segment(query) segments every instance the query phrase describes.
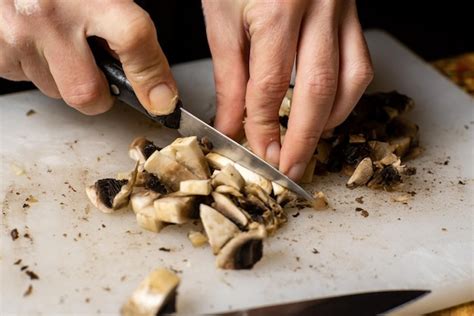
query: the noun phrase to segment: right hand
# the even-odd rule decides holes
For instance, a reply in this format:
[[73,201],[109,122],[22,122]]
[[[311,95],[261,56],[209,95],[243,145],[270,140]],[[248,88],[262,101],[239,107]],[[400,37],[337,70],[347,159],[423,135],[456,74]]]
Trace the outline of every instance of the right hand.
[[152,115],[162,115],[172,113],[176,103],[177,89],[166,58],[159,45],[154,25],[148,14],[131,0],[89,0],[85,1],[73,0],[0,0],[0,76],[15,81],[26,80],[31,81],[45,94],[54,98],[63,98],[66,103],[85,114],[93,115],[105,112],[113,105],[113,100],[105,77],[97,66],[87,41],[88,37],[95,36],[104,39],[123,65],[124,71],[135,91],[139,100]]

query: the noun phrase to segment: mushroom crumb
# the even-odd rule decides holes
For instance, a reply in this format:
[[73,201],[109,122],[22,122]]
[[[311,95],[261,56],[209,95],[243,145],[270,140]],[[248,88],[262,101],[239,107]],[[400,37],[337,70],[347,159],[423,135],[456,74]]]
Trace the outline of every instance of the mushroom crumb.
[[33,290],[33,286],[30,284],[27,289],[24,293],[23,296],[26,297],[32,294]]
[[19,238],[19,234],[17,229],[15,227],[12,231],[11,229],[10,235],[13,241],[14,241]]
[[365,209],[358,207],[354,210],[357,212],[360,212],[361,216],[366,217],[370,216],[369,215],[368,211],[365,210]]
[[36,112],[36,111],[32,109],[30,109],[30,110],[26,112],[26,116],[31,116],[37,113]]
[[29,276],[31,280],[35,280],[39,279],[39,276],[34,272],[30,270],[28,270],[24,272]]
[[157,250],[165,252],[169,252],[172,250],[169,248],[161,247]]

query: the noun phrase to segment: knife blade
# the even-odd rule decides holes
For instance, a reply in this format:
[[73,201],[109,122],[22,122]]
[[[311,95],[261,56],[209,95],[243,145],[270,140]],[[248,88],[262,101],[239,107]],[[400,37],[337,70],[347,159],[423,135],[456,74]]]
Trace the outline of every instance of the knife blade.
[[169,128],[177,129],[180,135],[185,136],[196,136],[200,138],[206,137],[213,144],[213,151],[226,157],[236,162],[262,176],[283,186],[309,201],[313,201],[313,196],[292,180],[264,160],[259,157],[249,150],[198,118],[183,107],[181,101],[179,101],[173,113],[165,116],[151,116],[141,104],[136,96],[130,83],[126,77],[120,64],[100,47],[96,47],[94,50],[95,61],[104,73],[109,83],[112,94],[122,101],[145,115]]
[[423,290],[393,290],[389,291],[385,291],[361,293],[348,295],[325,298],[282,304],[261,307],[215,314],[221,316],[237,316],[244,315],[248,316],[279,315],[286,315],[290,316],[295,315],[310,315],[314,316],[321,315],[341,316],[352,315],[364,316],[382,314],[427,294],[431,291]]

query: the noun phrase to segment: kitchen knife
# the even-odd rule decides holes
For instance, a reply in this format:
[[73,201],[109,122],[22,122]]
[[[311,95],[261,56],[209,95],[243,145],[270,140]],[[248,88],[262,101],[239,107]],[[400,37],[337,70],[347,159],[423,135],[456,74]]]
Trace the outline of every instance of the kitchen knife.
[[220,313],[215,315],[224,316],[252,316],[275,315],[300,316],[309,315],[313,316],[322,315],[340,316],[353,315],[362,316],[377,315],[382,314],[427,294],[431,291],[421,290],[394,290],[390,291],[370,292],[325,298],[261,307],[248,309],[244,310]]
[[176,129],[183,136],[196,136],[200,138],[206,137],[212,143],[214,151],[234,161],[264,177],[285,187],[309,201],[313,200],[312,195],[306,191],[300,186],[268,163],[244,147],[195,116],[183,107],[181,101],[179,101],[174,112],[168,115],[162,116],[153,116],[149,114],[139,101],[135,94],[129,81],[128,81],[120,64],[106,52],[98,46],[94,46],[94,54],[98,65],[104,73],[110,85],[111,92],[120,100],[147,116],[153,120],[158,122],[169,128]]

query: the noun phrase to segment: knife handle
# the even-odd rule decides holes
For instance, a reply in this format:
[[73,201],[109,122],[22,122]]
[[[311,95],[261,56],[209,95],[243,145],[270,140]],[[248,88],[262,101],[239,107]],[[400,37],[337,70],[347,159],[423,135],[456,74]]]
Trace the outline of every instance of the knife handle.
[[102,70],[109,83],[111,94],[115,96],[120,100],[154,120],[169,128],[178,129],[180,124],[181,114],[180,107],[183,105],[179,99],[173,112],[167,115],[161,116],[155,116],[150,114],[141,104],[133,90],[132,86],[126,77],[121,64],[115,59],[103,48],[90,42],[91,47],[98,67]]

